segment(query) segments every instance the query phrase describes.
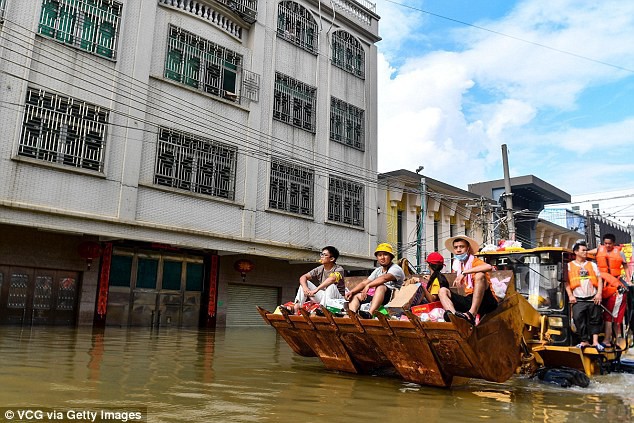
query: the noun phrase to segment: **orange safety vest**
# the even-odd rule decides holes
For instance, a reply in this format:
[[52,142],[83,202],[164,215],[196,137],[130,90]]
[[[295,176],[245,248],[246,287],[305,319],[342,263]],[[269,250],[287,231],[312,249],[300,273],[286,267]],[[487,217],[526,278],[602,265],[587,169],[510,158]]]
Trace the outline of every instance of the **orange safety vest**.
[[617,278],[621,276],[621,272],[623,261],[620,251],[620,247],[616,247],[609,253],[604,245],[600,245],[597,252],[596,257],[597,265],[602,273],[606,272]]
[[[489,272],[484,272],[485,277],[489,286],[490,291],[492,292],[493,296],[496,300],[498,300],[491,283],[490,276]],[[475,267],[483,264],[487,264],[484,261],[477,257],[475,257],[472,263],[472,267]],[[469,295],[473,294],[473,288],[469,288],[470,287],[465,287],[465,295]]]
[[570,289],[573,290],[581,286],[581,280],[580,271],[583,267],[588,273],[588,277],[595,288],[598,288],[598,278],[590,262],[586,262],[583,266],[579,266],[571,263],[569,263],[568,268],[568,274]]
[[617,293],[618,288],[621,284],[618,278],[614,276],[607,272],[601,272],[601,276],[603,280],[604,284],[602,292],[602,298],[608,298]]

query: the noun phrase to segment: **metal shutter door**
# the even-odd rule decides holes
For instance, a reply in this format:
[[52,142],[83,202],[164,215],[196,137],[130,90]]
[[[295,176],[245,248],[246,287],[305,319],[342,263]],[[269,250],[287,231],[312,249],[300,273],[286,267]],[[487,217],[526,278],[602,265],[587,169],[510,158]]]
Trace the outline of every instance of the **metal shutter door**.
[[266,324],[256,309],[258,305],[272,312],[277,307],[279,299],[279,289],[275,287],[268,287],[234,284],[228,284],[228,296],[227,315],[226,326],[247,326],[266,325]]

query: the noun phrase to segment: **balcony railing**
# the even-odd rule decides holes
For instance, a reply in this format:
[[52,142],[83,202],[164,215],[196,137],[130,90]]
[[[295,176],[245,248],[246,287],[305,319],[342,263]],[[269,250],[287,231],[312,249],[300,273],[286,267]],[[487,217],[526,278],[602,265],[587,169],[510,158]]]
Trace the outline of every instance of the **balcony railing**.
[[242,19],[249,23],[254,23],[257,19],[257,12],[258,0],[216,0],[220,3],[225,5],[232,10],[242,17]]
[[179,9],[191,14],[195,15],[202,19],[206,20],[217,26],[224,31],[240,40],[242,39],[242,25],[232,19],[219,11],[214,9],[207,4],[196,0],[158,0],[159,4]]
[[343,11],[352,16],[361,22],[369,26],[372,20],[372,14],[376,13],[376,4],[370,2],[366,0],[333,0],[332,2],[335,8]]

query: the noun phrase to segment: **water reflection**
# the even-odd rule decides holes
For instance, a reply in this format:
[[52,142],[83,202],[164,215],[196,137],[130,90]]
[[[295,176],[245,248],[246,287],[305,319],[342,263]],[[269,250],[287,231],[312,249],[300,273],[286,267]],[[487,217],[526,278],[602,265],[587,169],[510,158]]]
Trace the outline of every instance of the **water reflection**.
[[351,375],[324,371],[319,359],[297,357],[270,327],[232,329],[217,332],[170,330],[153,331],[135,328],[108,328],[104,331],[42,327],[29,330],[0,326],[0,366],[1,402],[3,406],[33,406],[66,409],[81,407],[148,407],[150,422],[205,422],[275,422],[292,420],[306,422],[343,421],[437,421],[444,420],[471,421],[484,418],[490,421],[549,422],[598,421],[630,421],[634,415],[634,402],[630,393],[634,387],[634,375],[615,374],[597,378],[589,388],[562,389],[519,377],[502,384],[473,381],[464,386],[451,389],[428,388],[405,382],[395,377]]

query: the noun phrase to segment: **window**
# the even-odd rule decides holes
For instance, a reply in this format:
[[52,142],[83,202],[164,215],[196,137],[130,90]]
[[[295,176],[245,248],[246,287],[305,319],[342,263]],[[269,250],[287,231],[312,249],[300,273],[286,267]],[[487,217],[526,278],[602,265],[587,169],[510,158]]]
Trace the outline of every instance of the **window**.
[[168,290],[180,290],[181,286],[182,266],[182,261],[164,260],[163,263],[163,271],[161,288]]
[[203,291],[203,283],[204,269],[202,263],[192,263],[188,262],[186,265],[186,291]]
[[6,4],[6,0],[0,0],[0,23],[4,22],[3,21],[4,13]]
[[58,297],[57,310],[73,310],[75,307],[77,291],[77,280],[72,277],[65,276],[59,279],[59,286]]
[[107,126],[109,111],[98,106],[75,99],[33,88],[29,88],[26,99],[24,118],[18,154],[23,156],[74,167],[103,172],[104,155]]
[[331,97],[330,135],[330,139],[360,150],[364,151],[364,129],[365,125],[364,116],[364,111],[360,109],[334,97]]
[[218,45],[179,28],[169,25],[168,50],[166,56],[164,76],[170,79],[207,93],[233,101],[238,101],[238,84],[241,72],[242,56],[233,51]]
[[47,310],[51,308],[53,288],[53,280],[52,276],[48,275],[42,275],[36,276],[35,281],[33,300],[33,308]]
[[364,185],[348,180],[331,176],[329,178],[328,209],[328,220],[334,222],[338,222],[360,227],[364,227]]
[[117,255],[113,255],[112,258],[110,272],[109,282],[109,286],[130,287],[131,283],[131,274],[133,257],[129,256]]
[[309,11],[301,5],[291,1],[284,1],[279,3],[278,8],[278,13],[277,32],[278,36],[314,54],[318,54],[317,31],[317,24]]
[[9,283],[8,291],[7,308],[25,308],[27,301],[29,289],[29,275],[23,272],[17,272],[12,274]]
[[287,123],[310,132],[315,132],[316,88],[310,86],[278,72],[276,72],[274,99],[274,108],[273,115],[274,119]]
[[112,0],[42,0],[41,16],[38,30],[40,34],[54,39],[58,41],[107,58],[115,58],[118,33],[120,24],[122,4]]
[[313,216],[314,190],[314,171],[307,168],[277,159],[273,159],[271,165],[270,184],[269,207],[280,210],[307,216]]
[[136,288],[151,289],[156,289],[157,285],[159,259],[152,257],[145,258],[139,257],[137,263],[137,269]]
[[333,33],[332,40],[332,63],[336,66],[348,72],[361,78],[365,78],[365,53],[359,41],[350,34],[344,31],[337,31]]
[[209,139],[166,128],[159,128],[154,184],[177,188],[183,190],[233,200],[235,192],[235,181],[237,157],[237,148]]

